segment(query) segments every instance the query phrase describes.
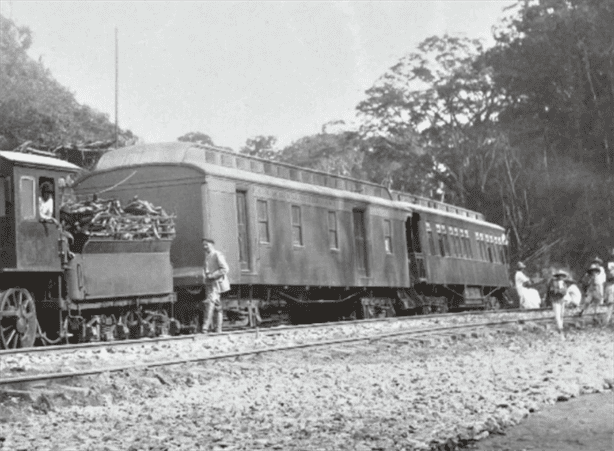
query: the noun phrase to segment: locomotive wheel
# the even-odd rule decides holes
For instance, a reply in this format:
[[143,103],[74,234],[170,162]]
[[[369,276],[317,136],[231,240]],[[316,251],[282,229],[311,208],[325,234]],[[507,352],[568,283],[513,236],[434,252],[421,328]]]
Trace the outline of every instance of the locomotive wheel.
[[32,347],[36,339],[37,325],[36,309],[34,300],[28,290],[20,288],[12,288],[2,293],[2,297],[0,301],[0,342],[3,349],[8,349]]

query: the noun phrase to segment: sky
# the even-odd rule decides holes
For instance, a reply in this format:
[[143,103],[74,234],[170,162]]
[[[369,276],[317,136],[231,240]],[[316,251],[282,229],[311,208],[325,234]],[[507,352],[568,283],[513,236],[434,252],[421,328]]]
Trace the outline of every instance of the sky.
[[173,141],[187,132],[198,131],[208,134],[217,145],[240,149],[248,138],[258,135],[275,135],[281,148],[302,137],[319,133],[325,123],[336,120],[355,121],[355,106],[365,98],[365,93],[383,73],[427,37],[448,33],[483,39],[487,45],[492,43],[491,29],[503,15],[503,9],[516,2],[505,0],[445,0],[382,2],[311,2],[115,1],[30,1],[2,0],[0,4],[0,13],[33,31],[34,41],[29,53],[35,59],[41,59],[57,80],[75,94],[77,100],[109,115],[111,121],[115,121],[115,27],[118,31],[119,124],[122,129],[129,129],[147,143]]

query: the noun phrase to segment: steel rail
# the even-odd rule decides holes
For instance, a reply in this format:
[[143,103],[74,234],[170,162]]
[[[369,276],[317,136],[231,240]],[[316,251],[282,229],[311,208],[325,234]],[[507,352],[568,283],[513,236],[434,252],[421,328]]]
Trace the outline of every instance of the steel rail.
[[217,337],[231,335],[258,334],[268,334],[295,330],[312,329],[345,325],[355,325],[386,322],[407,321],[415,321],[425,319],[448,318],[470,316],[480,316],[491,314],[534,313],[552,310],[549,308],[542,308],[538,309],[520,309],[482,310],[422,315],[376,318],[348,321],[339,321],[298,325],[287,325],[231,330],[219,333],[204,334],[189,334],[185,335],[152,337],[135,339],[119,340],[45,346],[41,346],[25,348],[5,349],[0,350],[0,358],[8,355],[71,351],[93,349],[107,347],[154,344],[162,342],[169,342],[191,340],[196,340],[202,337]]
[[[115,366],[114,367],[94,368],[66,373],[58,373],[42,374],[10,378],[0,378],[0,386],[24,383],[47,381],[107,373],[160,367],[192,363],[227,359],[253,355],[324,346],[364,341],[374,341],[404,335],[415,335],[422,336],[435,335],[439,332],[463,329],[470,329],[519,323],[522,319],[510,320],[430,328],[398,331],[364,336],[313,342],[273,347],[268,347],[243,351],[185,358]],[[530,321],[552,321],[552,317],[534,319]]]

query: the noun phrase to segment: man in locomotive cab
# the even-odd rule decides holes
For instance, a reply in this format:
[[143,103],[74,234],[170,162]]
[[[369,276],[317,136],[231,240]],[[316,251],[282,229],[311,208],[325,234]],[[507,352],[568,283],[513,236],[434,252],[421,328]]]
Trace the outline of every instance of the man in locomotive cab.
[[40,184],[39,209],[39,215],[41,222],[57,222],[54,216],[54,193],[53,184],[49,181],[45,181]]
[[214,311],[216,315],[216,328],[217,332],[222,332],[223,312],[220,295],[230,290],[230,284],[227,276],[229,267],[223,254],[215,249],[215,242],[209,238],[203,238],[203,248],[205,252],[204,275],[206,294],[203,307],[204,315],[204,319],[202,329],[202,333],[207,333],[212,324]]

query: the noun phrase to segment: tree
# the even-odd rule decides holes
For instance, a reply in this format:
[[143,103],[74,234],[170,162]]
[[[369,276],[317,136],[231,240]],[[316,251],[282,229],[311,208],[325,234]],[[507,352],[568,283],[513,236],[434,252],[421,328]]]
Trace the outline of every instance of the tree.
[[200,132],[190,132],[177,138],[178,141],[185,142],[189,142],[198,143],[206,145],[215,146],[214,142],[210,136],[204,133]]
[[322,133],[301,138],[283,149],[279,160],[299,166],[323,171],[339,175],[360,178],[363,174],[361,167],[363,156],[361,152],[358,134],[354,132],[332,133]]
[[614,3],[610,0],[541,0],[529,2],[519,1],[515,11],[495,34],[497,45],[486,54],[488,64],[495,69],[495,83],[504,89],[507,107],[501,114],[501,121],[513,126],[519,140],[541,140],[541,155],[547,169],[548,161],[555,156],[566,155],[579,162],[587,161],[598,171],[604,170],[611,174],[614,170],[614,64]]
[[[115,140],[115,125],[109,121],[108,116],[78,103],[71,92],[57,82],[40,61],[35,61],[28,56],[27,52],[32,42],[32,33],[28,27],[17,27],[13,21],[0,15],[0,85],[2,89],[0,100],[0,135],[4,147],[13,148],[25,141],[31,141],[37,147],[52,147],[68,143],[84,143],[98,141]],[[121,131],[120,142],[134,138],[130,131]]]
[[[500,126],[506,130],[512,147],[523,150],[518,155],[522,170],[515,182],[530,194],[521,202],[526,204],[526,227],[517,231],[521,241],[519,255],[533,255],[537,252],[543,264],[566,260],[573,254],[572,264],[580,264],[605,248],[614,246],[614,201],[608,193],[614,192],[614,32],[611,24],[614,17],[614,3],[610,0],[540,0],[531,2],[519,1],[512,13],[495,33],[497,45],[482,55],[485,63],[492,68],[493,82],[504,97],[503,106],[498,118]],[[548,246],[548,252],[539,252]]]
[[248,138],[244,147],[240,148],[240,152],[249,155],[270,160],[275,160],[279,158],[279,150],[275,149],[275,145],[277,141],[277,137],[269,135],[267,136],[259,135],[252,138]]
[[365,119],[365,133],[372,136],[378,134],[407,147],[406,158],[410,159],[414,153],[413,165],[421,168],[423,174],[428,175],[435,185],[443,183],[449,199],[469,208],[483,211],[488,202],[489,184],[495,177],[495,169],[501,165],[503,152],[507,144],[504,133],[497,127],[496,119],[501,106],[502,97],[493,85],[491,70],[479,59],[483,51],[480,41],[446,35],[442,37],[433,36],[420,43],[417,51],[404,57],[381,77],[367,92],[367,98],[356,107]]

